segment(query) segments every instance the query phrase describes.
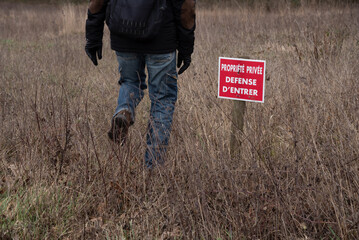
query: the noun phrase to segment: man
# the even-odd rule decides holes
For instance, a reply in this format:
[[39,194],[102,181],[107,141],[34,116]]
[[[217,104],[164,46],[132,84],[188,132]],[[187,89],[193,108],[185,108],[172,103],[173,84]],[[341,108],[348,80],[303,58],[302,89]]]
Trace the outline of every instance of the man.
[[[120,77],[119,84],[121,85],[119,93],[117,107],[111,122],[111,128],[108,135],[111,140],[122,145],[125,141],[129,126],[135,122],[135,109],[144,96],[143,90],[147,89],[145,67],[147,67],[149,96],[151,101],[150,118],[148,125],[147,140],[147,147],[145,155],[145,162],[147,167],[151,168],[154,164],[163,163],[163,156],[166,151],[170,135],[173,114],[177,97],[176,49],[178,51],[177,62],[178,74],[182,74],[189,66],[191,62],[191,56],[193,52],[195,23],[195,8],[196,0],[166,0],[166,7],[164,11],[163,19],[158,34],[149,40],[138,40],[110,31],[111,41],[111,47],[116,53],[119,66]],[[94,64],[98,65],[97,58],[102,59],[102,43],[104,23],[114,1],[110,0],[90,0],[86,25],[86,52]],[[111,14],[117,14],[112,9]]]

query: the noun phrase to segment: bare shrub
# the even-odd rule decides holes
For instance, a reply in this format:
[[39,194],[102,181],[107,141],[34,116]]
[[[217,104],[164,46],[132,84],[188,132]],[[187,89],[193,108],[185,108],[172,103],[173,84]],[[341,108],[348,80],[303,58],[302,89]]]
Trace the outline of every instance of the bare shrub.
[[64,34],[83,33],[84,26],[79,25],[78,23],[83,21],[86,17],[85,13],[87,12],[85,10],[84,12],[82,7],[80,8],[71,4],[66,4],[64,5],[63,5],[61,10],[62,12],[62,17],[63,27],[61,33]]

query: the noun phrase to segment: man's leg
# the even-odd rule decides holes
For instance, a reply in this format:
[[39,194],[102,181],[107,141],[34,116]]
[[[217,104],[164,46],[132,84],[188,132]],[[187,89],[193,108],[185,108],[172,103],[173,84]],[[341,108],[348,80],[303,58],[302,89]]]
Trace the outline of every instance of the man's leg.
[[119,65],[120,78],[119,83],[121,86],[119,91],[118,102],[112,121],[111,130],[110,128],[109,135],[110,139],[120,143],[123,143],[127,134],[128,127],[133,124],[135,116],[135,109],[142,99],[144,94],[143,90],[147,88],[145,81],[146,77],[145,72],[145,60],[143,55],[134,53],[124,53],[116,52],[117,58]]
[[176,60],[176,52],[165,54],[150,54],[146,55],[146,61],[149,77],[148,83],[149,85],[149,95],[151,102],[150,118],[148,127],[147,140],[147,149],[145,155],[145,162],[147,167],[151,168],[153,164],[163,163],[166,150],[169,140],[175,104],[177,99],[177,83]]

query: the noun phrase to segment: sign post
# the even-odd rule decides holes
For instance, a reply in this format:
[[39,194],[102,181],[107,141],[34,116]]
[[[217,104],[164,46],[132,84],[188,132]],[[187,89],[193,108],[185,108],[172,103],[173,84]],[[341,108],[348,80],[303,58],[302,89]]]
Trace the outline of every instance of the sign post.
[[230,149],[232,158],[240,158],[241,141],[240,136],[243,132],[244,122],[244,118],[246,107],[246,101],[264,103],[265,77],[265,61],[259,60],[250,60],[249,57],[233,58],[226,58],[220,57],[219,60],[218,94],[219,98],[231,99],[240,101],[234,101],[232,111],[232,125]]

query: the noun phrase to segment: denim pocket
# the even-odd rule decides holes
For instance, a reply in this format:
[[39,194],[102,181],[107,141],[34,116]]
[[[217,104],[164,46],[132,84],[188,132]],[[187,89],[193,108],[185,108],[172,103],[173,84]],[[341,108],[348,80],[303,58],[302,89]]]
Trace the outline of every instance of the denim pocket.
[[119,60],[123,59],[124,60],[134,60],[140,57],[138,55],[137,53],[125,53],[116,51],[116,55],[118,59]]
[[167,53],[165,54],[155,54],[149,56],[151,57],[149,57],[151,62],[153,63],[151,64],[161,63],[165,63],[171,61],[172,61],[173,58],[175,54],[173,53]]

